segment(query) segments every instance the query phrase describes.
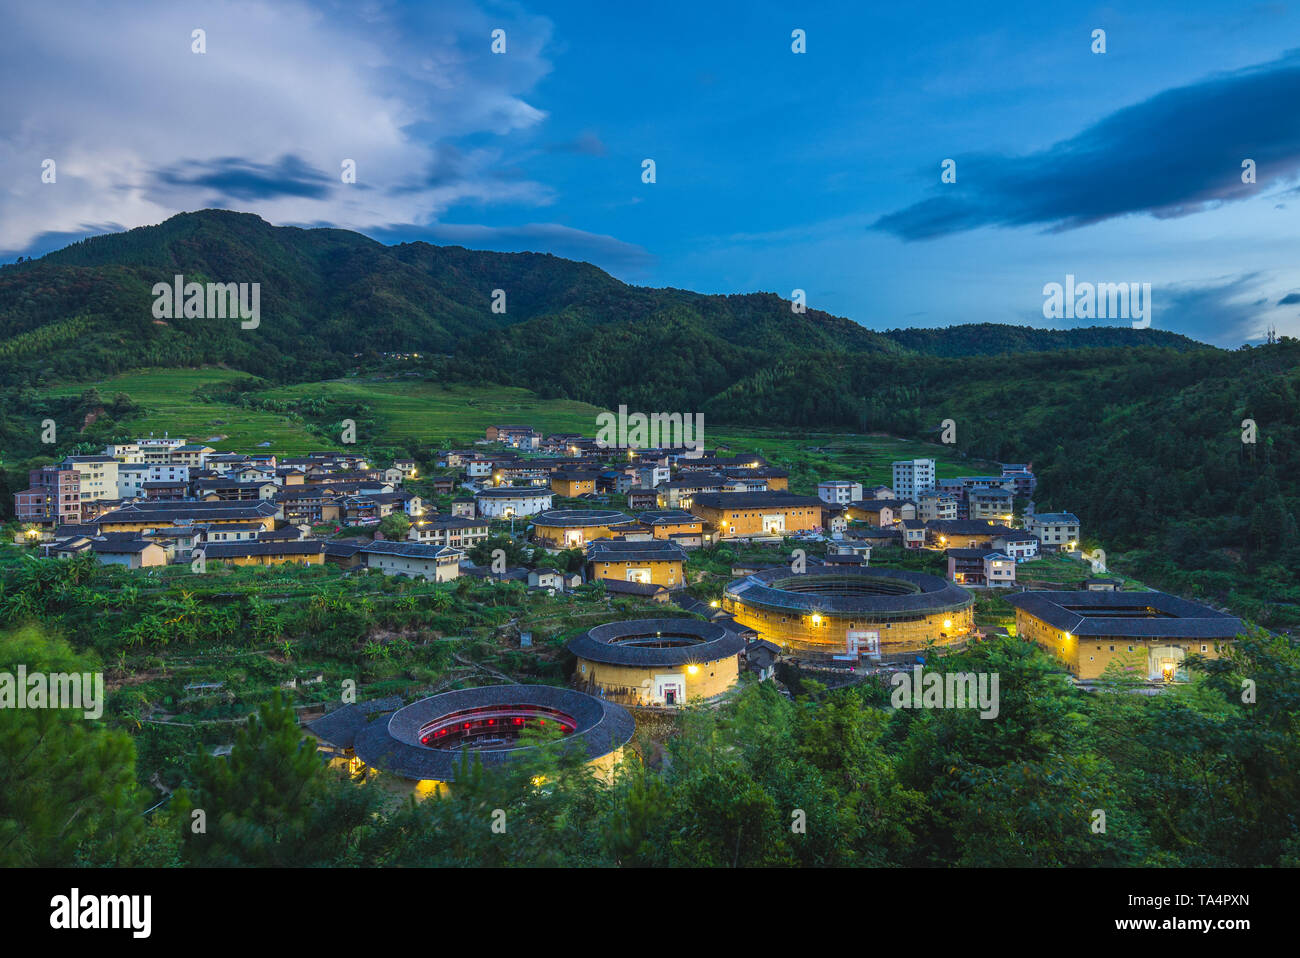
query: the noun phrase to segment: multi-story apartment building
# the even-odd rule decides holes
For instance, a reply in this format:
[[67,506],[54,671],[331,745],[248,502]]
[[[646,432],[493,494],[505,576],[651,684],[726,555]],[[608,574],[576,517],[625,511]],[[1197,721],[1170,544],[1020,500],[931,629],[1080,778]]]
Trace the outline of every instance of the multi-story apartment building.
[[896,461],[892,463],[893,490],[898,498],[914,501],[923,493],[935,490],[936,480],[936,461],[932,459],[915,459],[904,461]]
[[80,520],[81,515],[80,494],[80,473],[76,470],[55,465],[29,471],[29,488],[15,494],[15,517],[21,522],[49,526],[77,524]]
[[958,516],[958,497],[942,492],[936,491],[922,494],[916,499],[917,513],[917,518],[923,522],[933,520],[956,520]]
[[118,497],[122,499],[138,498],[144,495],[144,483],[151,480],[150,470],[154,468],[142,462],[121,462],[118,468]]
[[1058,550],[1073,548],[1080,540],[1080,521],[1073,513],[1053,513],[1031,514],[1025,517],[1025,530],[1038,538],[1042,549]]
[[989,519],[1004,523],[1010,523],[1013,513],[1014,496],[1011,491],[1000,487],[971,489],[967,492],[968,514],[969,519]]
[[80,476],[80,497],[82,502],[121,498],[118,491],[118,470],[120,463],[111,456],[99,455],[95,456],[68,456],[60,466],[76,470]]

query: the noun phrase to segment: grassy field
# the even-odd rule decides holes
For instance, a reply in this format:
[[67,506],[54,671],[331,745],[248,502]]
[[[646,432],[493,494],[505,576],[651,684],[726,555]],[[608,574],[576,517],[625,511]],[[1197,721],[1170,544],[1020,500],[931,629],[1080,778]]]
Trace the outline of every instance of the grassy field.
[[575,432],[594,436],[599,408],[585,403],[561,399],[542,399],[526,389],[497,386],[473,386],[397,380],[352,378],[275,388],[259,395],[268,399],[301,399],[317,397],[363,403],[370,406],[384,429],[376,441],[415,441],[435,444],[450,440],[470,441],[483,438],[486,427],[495,424],[526,424],[545,432]]
[[[278,454],[299,454],[321,446],[321,440],[312,436],[304,422],[285,415],[249,410],[227,405],[201,403],[194,398],[194,390],[200,387],[249,377],[243,372],[215,367],[200,369],[150,369],[124,374],[107,379],[54,387],[49,390],[51,395],[75,395],[93,386],[107,399],[119,392],[125,393],[146,409],[144,417],[132,421],[131,426],[142,435],[167,433],[206,443],[221,451],[255,451],[260,442],[272,443],[265,449]],[[212,441],[213,436],[225,436],[222,440]]]
[[[270,388],[255,394],[258,399],[280,400],[321,398],[368,405],[380,428],[377,436],[358,435],[358,445],[467,442],[483,437],[487,425],[525,423],[545,432],[573,432],[595,436],[599,407],[565,399],[543,399],[528,390],[501,386],[475,386],[408,380],[358,377]],[[145,414],[129,424],[141,435],[170,433],[209,444],[221,451],[253,451],[260,448],[283,455],[295,455],[327,445],[297,414],[254,410],[223,403],[203,403],[194,398],[195,389],[249,377],[243,372],[217,367],[195,369],[147,369],[102,380],[51,387],[50,395],[73,395],[95,386],[106,398],[123,391],[144,408]],[[867,485],[891,484],[890,465],[894,459],[936,458],[939,477],[990,471],[994,464],[961,459],[950,447],[883,436],[706,426],[706,445],[727,445],[731,453],[756,452],[791,472],[791,489],[801,493],[813,493],[820,478],[853,478]]]

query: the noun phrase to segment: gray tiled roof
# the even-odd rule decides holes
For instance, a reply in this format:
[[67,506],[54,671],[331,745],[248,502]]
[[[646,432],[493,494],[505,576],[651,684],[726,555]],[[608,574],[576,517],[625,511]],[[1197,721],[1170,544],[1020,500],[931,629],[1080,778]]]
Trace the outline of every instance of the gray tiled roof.
[[[668,667],[692,663],[707,663],[737,655],[744,647],[744,641],[732,631],[716,623],[684,618],[657,618],[608,623],[593,628],[571,640],[566,647],[575,655],[588,661],[625,666]],[[664,648],[627,644],[633,639],[656,639],[664,637],[685,639],[692,644]]]
[[[1194,638],[1227,639],[1235,637],[1243,629],[1241,620],[1198,603],[1162,592],[1034,591],[1027,591],[1006,596],[1008,602],[1054,627],[1078,636],[1146,638]],[[1126,610],[1133,610],[1133,616],[1122,615]]]
[[[464,751],[433,748],[420,743],[419,730],[437,717],[461,710],[490,706],[537,705],[556,709],[570,716],[576,723],[575,732],[559,743],[561,748],[582,748],[591,761],[624,746],[631,738],[635,725],[629,713],[619,706],[573,690],[549,686],[499,685],[443,693],[406,706],[387,718],[369,724],[356,735],[354,745],[357,757],[368,765],[410,780],[453,781]],[[486,766],[504,765],[536,746],[519,748],[485,749],[474,752]]]

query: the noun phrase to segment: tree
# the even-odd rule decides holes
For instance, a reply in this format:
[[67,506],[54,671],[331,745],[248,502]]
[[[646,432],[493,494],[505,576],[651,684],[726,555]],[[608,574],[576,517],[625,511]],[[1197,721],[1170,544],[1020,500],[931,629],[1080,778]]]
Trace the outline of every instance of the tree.
[[403,512],[394,512],[380,520],[378,528],[385,538],[391,540],[400,540],[406,538],[411,526],[410,519]]
[[[313,829],[313,810],[326,791],[324,769],[313,743],[303,737],[292,709],[283,702],[278,690],[272,700],[254,714],[237,734],[230,756],[220,758],[200,749],[192,768],[194,787],[178,795],[175,811],[184,840],[183,852],[190,864],[227,866],[288,866],[316,860],[321,848],[307,846],[305,838]],[[203,830],[195,832],[195,811],[202,812]]]
[[[54,867],[74,864],[117,865],[130,863],[130,852],[142,829],[141,800],[135,780],[135,746],[125,733],[107,730],[77,709],[0,707],[0,862],[3,867]],[[0,634],[0,671],[15,675],[22,664],[28,674],[80,673],[101,674],[96,662],[76,655],[63,639],[52,637],[33,627]]]

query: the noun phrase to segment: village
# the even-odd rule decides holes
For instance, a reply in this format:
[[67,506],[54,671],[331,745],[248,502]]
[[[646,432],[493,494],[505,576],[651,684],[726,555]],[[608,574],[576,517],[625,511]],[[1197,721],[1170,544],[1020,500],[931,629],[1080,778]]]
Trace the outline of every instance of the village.
[[[815,668],[848,670],[910,663],[930,650],[961,646],[988,631],[973,620],[974,596],[998,592],[1016,609],[1013,629],[1051,650],[1078,682],[1096,680],[1116,661],[1154,683],[1186,680],[1182,657],[1193,652],[1212,656],[1240,630],[1240,620],[1170,595],[1125,590],[1122,578],[1106,577],[1103,551],[1083,552],[1080,522],[1071,512],[1034,512],[1035,475],[1028,463],[1001,463],[1000,474],[937,478],[935,459],[893,461],[889,486],[836,477],[818,480],[815,496],[791,493],[788,472],[757,456],[696,448],[626,448],[574,433],[544,434],[526,425],[494,425],[470,448],[446,449],[425,465],[407,457],[380,464],[357,452],[323,451],[301,456],[224,452],[177,437],[146,437],[31,471],[30,488],[14,495],[21,542],[50,560],[87,553],[99,562],[139,570],[186,564],[200,575],[215,563],[251,566],[334,564],[350,575],[368,572],[446,583],[467,576],[561,595],[598,582],[605,593],[649,603],[669,603],[723,625],[743,640],[729,655],[728,682],[695,684],[674,671],[639,673],[607,668],[608,681],[581,659],[575,681],[634,705],[673,705],[711,697],[731,685],[745,662],[760,677],[771,677],[783,656]],[[692,554],[730,544],[769,550],[769,560],[734,563],[720,590],[695,589],[709,574],[693,569]],[[1050,590],[1018,584],[1017,570],[1049,554],[1080,560],[1078,580]],[[511,566],[500,548],[474,562],[468,553],[497,536],[528,543],[553,560]],[[886,568],[871,558],[913,550],[942,558],[943,575]]]

